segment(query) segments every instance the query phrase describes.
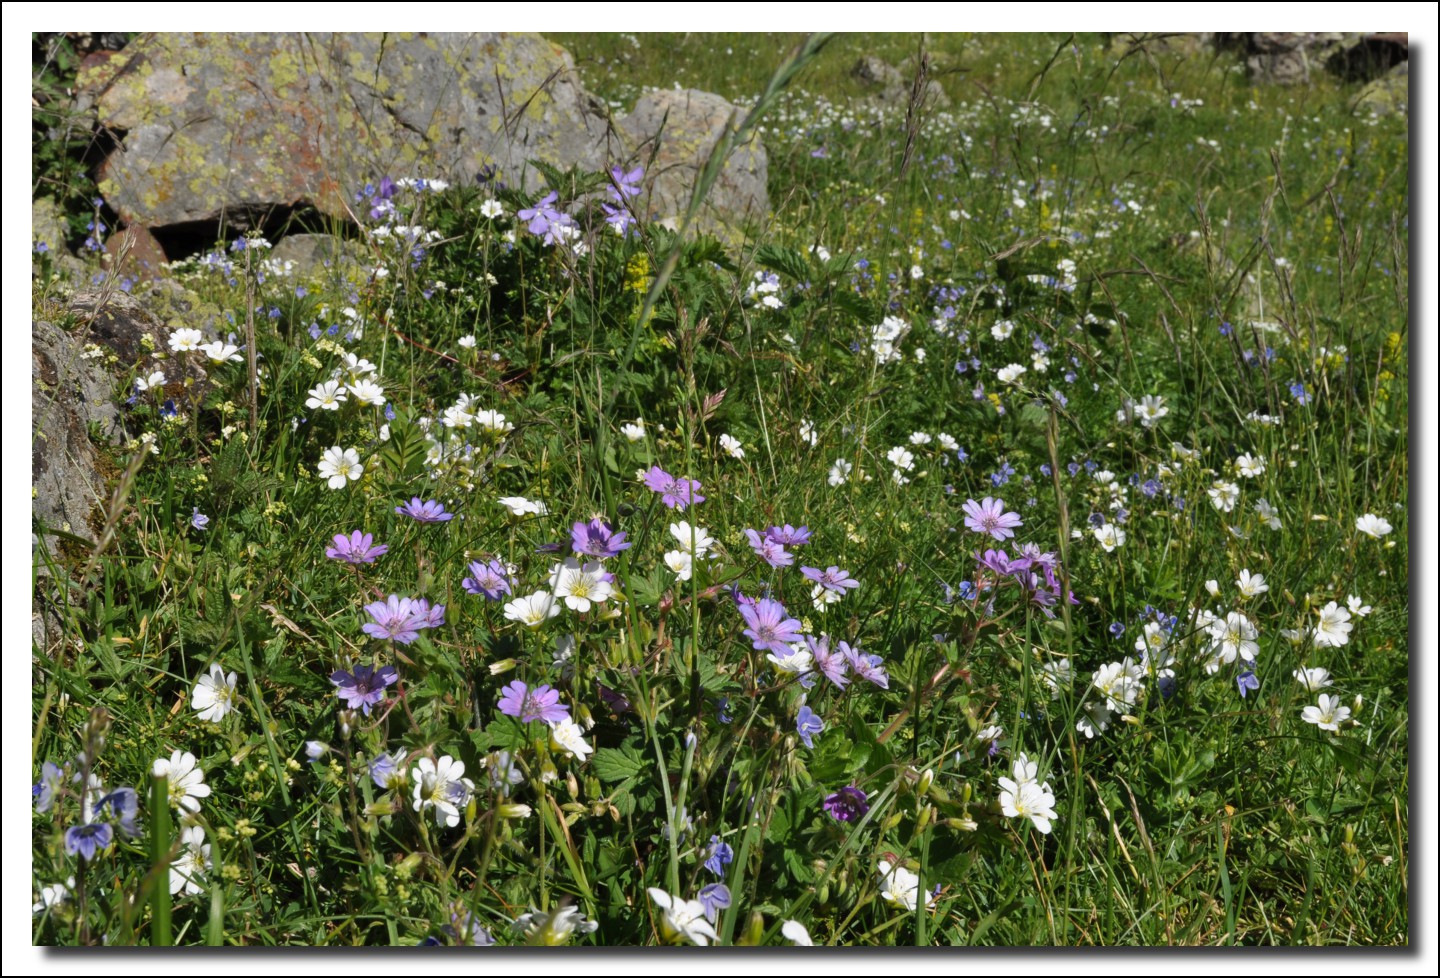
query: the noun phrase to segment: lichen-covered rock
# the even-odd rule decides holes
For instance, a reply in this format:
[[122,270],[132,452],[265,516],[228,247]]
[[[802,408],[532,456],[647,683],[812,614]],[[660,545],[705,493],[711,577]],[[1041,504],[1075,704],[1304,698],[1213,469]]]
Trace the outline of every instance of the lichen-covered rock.
[[[617,123],[632,157],[647,162],[644,190],[636,206],[643,215],[673,224],[684,215],[699,173],[728,126],[738,125],[735,107],[719,95],[692,90],[654,90],[643,95],[630,113]],[[735,148],[696,218],[700,226],[713,231],[738,230],[746,220],[759,221],[768,213],[767,158],[763,145],[754,138]]]
[[1367,84],[1351,100],[1351,111],[1375,115],[1386,115],[1396,113],[1407,114],[1409,106],[1409,81],[1408,60],[1393,67],[1386,75]]
[[68,231],[61,208],[53,199],[46,197],[32,199],[32,268],[47,257],[53,267],[62,271],[77,279],[87,272],[86,266],[70,252],[67,243]]
[[275,262],[291,262],[296,275],[307,275],[318,266],[331,266],[345,260],[356,261],[363,250],[359,243],[350,242],[337,235],[309,233],[290,234],[276,242],[269,256]]
[[1256,32],[1242,35],[1248,73],[1251,81],[1288,85],[1308,82],[1312,73],[1323,71],[1329,58],[1343,48],[1358,42],[1364,35],[1359,33],[1327,32]]
[[[914,67],[913,58],[904,71],[873,55],[861,56],[850,74],[871,91],[870,101],[886,107],[906,107],[912,96],[914,84]],[[927,110],[948,108],[950,103],[943,89],[937,81],[931,79],[926,81],[922,103]]]
[[[174,355],[167,346],[173,328],[156,315],[140,296],[112,290],[79,292],[71,299],[70,310],[85,326],[80,342],[99,345],[114,355],[112,385],[118,384],[122,373],[144,376],[155,370],[163,371],[167,379],[165,394],[180,406],[193,407],[207,390],[208,375],[197,354]],[[188,321],[174,325],[189,325]]]
[[127,223],[152,227],[217,220],[239,227],[255,226],[272,208],[307,203],[335,218],[346,218],[356,190],[386,174],[469,180],[486,165],[498,167],[502,180],[514,186],[527,182],[527,159],[600,170],[606,160],[604,108],[581,88],[567,52],[535,34],[385,33],[166,33],[142,35],[115,57],[82,72],[80,81],[102,124],[120,133],[124,147],[104,160],[99,173],[101,193]]
[[83,341],[46,321],[32,321],[32,513],[42,545],[48,544],[42,528],[57,529],[87,537],[94,533],[96,509],[108,494],[97,449],[90,439],[92,427],[103,437],[113,439],[117,429],[118,409],[113,396],[114,380],[99,363],[84,357]]

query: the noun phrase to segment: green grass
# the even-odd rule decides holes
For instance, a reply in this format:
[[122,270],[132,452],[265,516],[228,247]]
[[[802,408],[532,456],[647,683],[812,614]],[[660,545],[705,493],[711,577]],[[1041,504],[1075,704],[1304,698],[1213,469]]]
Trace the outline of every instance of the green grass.
[[[142,393],[126,417],[131,432],[154,432],[157,455],[132,443],[114,461],[140,464],[106,552],[70,561],[83,578],[61,600],[67,643],[36,651],[33,766],[77,757],[92,710],[104,710],[109,736],[85,755],[104,785],[139,788],[142,827],[152,831],[147,774],[155,758],[193,751],[212,790],[197,813],[213,858],[198,893],[164,897],[154,837],[121,838],[82,873],[63,843],[81,808],[70,788],[32,824],[37,886],[76,877],[74,897],[35,917],[36,943],[410,944],[486,928],[502,943],[525,942],[517,915],[571,906],[599,925],[592,934],[540,929],[530,939],[642,945],[667,935],[651,886],[687,899],[722,878],[732,897],[714,924],[724,943],[777,943],[792,918],[822,944],[1144,945],[1408,944],[1408,163],[1405,120],[1350,117],[1343,86],[1256,90],[1224,59],[1061,36],[925,38],[949,109],[862,106],[849,70],[862,52],[901,62],[919,37],[835,37],[762,116],[774,217],[739,244],[676,237],[642,220],[637,236],[595,235],[585,256],[544,245],[512,216],[539,197],[497,193],[507,217],[482,217],[483,187],[396,195],[405,220],[440,232],[417,264],[405,249],[373,241],[365,272],[329,269],[305,280],[270,270],[252,288],[263,373],[252,431],[244,363],[210,365],[214,391],[166,420],[162,395]],[[751,106],[798,36],[560,35],[592,90],[625,105],[646,85],[702,87]],[[461,585],[472,560],[513,562],[514,598],[542,588],[573,523],[600,515],[634,544],[612,559],[614,617],[568,610],[532,631]],[[883,657],[889,685],[801,686],[745,637],[731,589],[775,597],[812,631]],[[462,761],[475,789],[449,825],[368,777],[366,761],[397,750]],[[1078,603],[1042,609],[1008,576],[977,593],[976,551],[1030,543],[1053,554]],[[511,681],[557,687],[595,754],[582,761],[496,708]],[[1091,676],[1134,651],[1147,623],[1167,626],[1136,692],[1092,738],[1076,726],[1097,699]],[[1256,631],[1255,690],[1238,695],[1239,662],[1209,670],[1194,612],[1243,612]],[[393,593],[445,605],[444,623],[407,645],[367,637],[365,605]],[[229,277],[194,262],[174,275],[195,297],[244,326],[255,266],[233,250]],[[349,352],[373,362],[394,416],[351,399],[333,413],[304,406]],[[1023,751],[1054,792],[1053,830],[1002,814],[999,780]],[[339,716],[332,671],[393,664],[401,677],[373,713]],[[663,560],[676,518],[710,530],[721,555],[681,582]],[[1291,674],[1324,666],[1354,721],[1329,734],[1301,717],[1317,700]],[[1339,646],[1285,638],[1352,594],[1371,607]],[[743,531],[787,524],[811,529],[792,566],[774,569],[754,557]],[[217,725],[198,719],[191,693],[212,662],[236,676],[235,709]],[[677,515],[636,477],[652,465],[699,480],[705,501]],[[1024,520],[1005,544],[967,530],[963,505],[993,495]],[[885,901],[882,859],[940,888],[929,914]],[[323,557],[332,536],[358,530],[390,548],[375,564],[351,566]],[[861,585],[822,611],[799,565],[846,568]],[[332,490],[316,468],[332,445],[358,449],[364,477]],[[514,429],[446,428],[443,414],[465,393]],[[848,784],[868,793],[864,817],[836,822],[822,801]],[[456,519],[424,525],[394,512],[412,496],[441,500]],[[907,325],[890,363],[871,353],[872,328],[890,315]],[[1151,428],[1116,413],[1151,394],[1167,409]],[[1126,542],[1105,552],[1088,519],[1121,520]],[[35,279],[36,309],[61,309],[64,282]],[[824,723],[809,749],[795,730],[802,699]],[[760,272],[777,276],[777,310],[746,293]],[[721,876],[703,866],[714,835],[734,850]],[[504,496],[544,501],[547,513],[510,517]],[[1382,540],[1356,532],[1365,512],[1394,524]],[[1233,512],[1210,503],[1217,482],[1239,486]],[[1268,592],[1238,595],[1240,571],[1264,574]],[[1045,677],[1070,662],[1075,682],[1052,696]],[[463,438],[471,449],[437,453],[429,437]],[[975,734],[1004,728],[997,757]],[[1253,477],[1237,471],[1243,454],[1265,461]],[[561,196],[586,227],[584,198]]]

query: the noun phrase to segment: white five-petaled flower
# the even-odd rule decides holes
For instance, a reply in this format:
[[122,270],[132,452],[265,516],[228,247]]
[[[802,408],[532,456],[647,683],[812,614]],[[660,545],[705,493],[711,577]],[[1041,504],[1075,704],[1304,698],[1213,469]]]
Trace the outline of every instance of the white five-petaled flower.
[[814,942],[806,927],[798,921],[791,919],[784,922],[781,929],[782,936],[797,946],[814,946]]
[[1140,402],[1135,405],[1135,412],[1142,425],[1147,428],[1153,427],[1155,423],[1168,414],[1168,409],[1164,404],[1164,398],[1156,395],[1145,395]]
[[1214,508],[1222,512],[1228,513],[1232,511],[1239,499],[1240,491],[1237,484],[1220,481],[1214,484],[1207,492]]
[[1020,364],[1012,363],[997,370],[997,378],[1000,382],[1008,384],[1016,384],[1024,374],[1028,372],[1026,367]]
[[620,429],[623,436],[631,443],[642,441],[645,436],[645,430],[643,420],[637,418],[636,422],[623,424]]
[[563,598],[566,606],[572,610],[583,613],[590,611],[592,604],[602,604],[614,595],[613,588],[608,580],[602,564],[596,560],[582,564],[572,556],[552,569],[550,583],[557,598]]
[[355,449],[334,446],[324,452],[318,467],[318,473],[321,478],[327,479],[329,487],[333,489],[340,489],[345,487],[349,481],[358,480],[364,474],[364,467]]
[[902,446],[895,446],[888,451],[886,458],[899,470],[911,471],[914,467],[914,457],[912,452]]
[[1246,569],[1241,570],[1237,583],[1240,594],[1245,597],[1254,597],[1269,590],[1269,586],[1262,575],[1252,573]]
[[1125,543],[1126,535],[1124,530],[1107,522],[1101,526],[1093,528],[1092,532],[1097,540],[1106,552],[1111,552]]
[[1049,784],[1040,784],[1032,780],[1018,782],[1009,778],[1002,777],[997,780],[1001,789],[999,799],[1003,814],[1009,817],[1028,817],[1037,830],[1044,834],[1050,834],[1052,820],[1058,817],[1054,809],[1055,798]]
[[211,787],[204,783],[204,771],[198,767],[195,755],[187,751],[175,750],[169,759],[157,759],[152,765],[152,774],[156,777],[162,777],[168,779],[168,793],[170,804],[190,815],[198,813],[201,799],[211,795]]
[[205,834],[203,828],[197,825],[185,828],[181,834],[182,849],[180,854],[170,865],[169,888],[171,895],[183,892],[187,895],[200,894],[203,890],[203,881],[211,860],[211,845],[204,842]]
[[233,710],[237,679],[236,673],[232,672],[226,675],[219,663],[212,663],[208,673],[200,677],[192,693],[192,708],[197,711],[201,720],[207,722],[218,723]]
[[137,378],[135,382],[135,387],[137,391],[143,392],[155,388],[162,387],[166,382],[166,377],[163,371],[156,370],[141,378]]
[[1314,640],[1316,645],[1322,647],[1342,646],[1348,643],[1352,628],[1349,611],[1338,606],[1336,602],[1332,601],[1318,611],[1319,621],[1314,630]]
[[1387,520],[1374,514],[1367,513],[1356,519],[1356,529],[1360,532],[1377,539],[1391,533],[1393,528]]
[[552,744],[567,754],[582,762],[593,752],[593,748],[584,740],[583,733],[578,725],[574,721],[567,718],[550,724]]
[[217,340],[211,343],[202,345],[197,348],[215,363],[233,362],[239,362],[243,359],[239,354],[239,347],[221,340]]
[[340,382],[335,380],[331,380],[322,383],[308,392],[310,396],[306,402],[306,406],[312,409],[338,411],[343,403],[347,400],[347,395]]
[[497,200],[491,198],[484,201],[480,207],[480,213],[486,218],[492,220],[501,216],[504,214],[504,206]]
[[706,918],[703,904],[697,900],[687,900],[656,887],[650,887],[647,891],[654,903],[662,910],[661,931],[665,938],[671,942],[679,938],[704,947],[712,940],[719,941],[719,936]]
[[1248,663],[1253,661],[1259,650],[1257,629],[1247,616],[1239,612],[1231,611],[1224,618],[1213,621],[1208,630],[1215,646],[1215,651],[1221,662],[1231,663],[1238,657]]
[[739,459],[743,459],[745,455],[744,450],[740,441],[727,433],[719,435],[719,443],[723,451],[733,458]]
[[[920,891],[920,880],[917,874],[901,865],[892,865],[889,860],[882,859],[877,867],[883,881],[880,894],[886,901],[912,912],[917,909]],[[925,905],[928,909],[934,903],[934,894],[925,892]]]
[[688,554],[701,557],[707,555],[714,543],[714,539],[705,528],[690,525],[687,521],[680,521],[669,525],[669,531],[672,537],[677,540],[680,550]]
[[383,387],[377,382],[369,378],[362,378],[348,385],[348,392],[361,404],[379,407],[383,407],[387,401]]
[[519,517],[531,514],[544,515],[548,514],[548,508],[543,502],[535,502],[519,496],[500,497],[496,502],[509,509],[512,515]]
[[1372,612],[1373,608],[1369,605],[1365,605],[1361,597],[1354,595],[1347,596],[1347,607],[1352,616],[1359,617],[1366,617]]
[[1247,478],[1254,478],[1263,474],[1265,470],[1265,460],[1261,457],[1255,457],[1246,453],[1239,456],[1235,461],[1236,469],[1240,475]]
[[1292,675],[1302,687],[1310,692],[1317,692],[1331,685],[1330,673],[1324,667],[1312,667],[1295,670]]
[[528,627],[537,627],[549,618],[554,617],[560,613],[560,606],[553,595],[545,591],[539,591],[511,601],[504,606],[504,615],[509,620],[517,621]]
[[1307,706],[1302,711],[1302,719],[1306,722],[1316,724],[1320,729],[1338,733],[1340,724],[1348,720],[1351,714],[1351,709],[1340,704],[1340,698],[1321,693],[1319,697],[1317,706]]
[[412,770],[411,779],[414,786],[413,803],[415,811],[421,813],[433,807],[437,824],[452,828],[459,824],[461,807],[467,804],[474,789],[473,781],[464,777],[465,764],[447,754],[437,762],[429,757],[421,758]]
[[693,571],[693,555],[680,550],[672,550],[666,552],[663,557],[665,565],[681,581],[687,581],[691,579]]
[[171,350],[177,352],[187,352],[201,349],[203,335],[199,329],[189,328],[182,328],[174,331],[169,338],[168,344]]
[[827,484],[832,487],[837,487],[845,483],[853,469],[853,463],[843,459],[837,459],[830,469],[827,478]]

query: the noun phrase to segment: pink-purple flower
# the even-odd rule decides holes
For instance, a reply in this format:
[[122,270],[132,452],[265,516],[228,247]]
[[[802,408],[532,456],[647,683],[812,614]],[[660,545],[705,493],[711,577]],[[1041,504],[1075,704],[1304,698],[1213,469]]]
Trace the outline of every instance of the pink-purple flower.
[[408,516],[420,523],[431,523],[444,522],[453,519],[453,514],[446,511],[444,505],[435,500],[423,501],[416,495],[407,504],[395,507],[395,512],[400,515]]
[[443,623],[444,605],[431,606],[424,598],[411,599],[392,594],[384,601],[377,601],[365,606],[365,611],[375,620],[362,626],[362,630],[374,637],[409,644],[415,640],[422,629],[437,627]]
[[815,668],[840,689],[844,689],[851,681],[847,674],[849,667],[849,659],[842,651],[830,649],[829,635],[822,635],[819,639],[806,635],[805,640],[811,654]]
[[760,651],[770,651],[783,658],[793,653],[789,643],[800,641],[802,625],[797,619],[788,618],[782,603],[770,598],[762,598],[752,604],[740,604],[739,611],[749,627],[743,630],[743,634],[752,639],[753,648]]
[[778,568],[793,565],[794,557],[779,543],[767,536],[763,536],[755,530],[746,528],[745,533],[752,549],[758,557],[774,568]]
[[626,540],[626,532],[622,531],[616,532],[604,519],[596,518],[587,523],[579,522],[574,523],[572,529],[572,549],[576,554],[590,556],[600,559],[610,558],[631,547],[632,543]]
[[1024,525],[1018,513],[1005,511],[1004,501],[987,496],[980,503],[970,498],[963,506],[966,527],[974,532],[988,534],[998,541],[1003,541],[1014,536],[1013,528]]
[[883,666],[882,657],[865,653],[858,646],[853,648],[847,643],[843,641],[838,644],[838,651],[846,657],[856,675],[884,689],[888,689],[888,675]]
[[347,536],[338,534],[333,537],[334,546],[326,549],[325,554],[327,558],[338,560],[353,564],[372,563],[380,556],[388,552],[388,545],[373,545],[373,535],[356,530]]
[[696,480],[675,477],[656,466],[652,466],[643,476],[645,484],[653,491],[661,494],[663,504],[670,508],[683,511],[690,505],[697,505],[707,498],[699,494],[701,484]]
[[469,565],[470,576],[463,579],[460,586],[469,593],[483,595],[490,600],[500,600],[502,594],[513,594],[505,566],[497,557],[486,563],[472,561]]
[[813,567],[804,566],[800,568],[801,574],[827,590],[843,595],[847,589],[852,589],[860,586],[859,581],[850,576],[848,571],[833,565],[823,571]]
[[501,713],[517,718],[526,723],[538,720],[551,724],[570,719],[569,708],[560,702],[560,693],[548,685],[542,685],[531,689],[523,682],[515,680],[506,687],[498,704]]
[[771,526],[765,532],[766,537],[783,546],[792,547],[804,545],[810,542],[810,531],[807,526],[795,527],[787,523],[783,527]]

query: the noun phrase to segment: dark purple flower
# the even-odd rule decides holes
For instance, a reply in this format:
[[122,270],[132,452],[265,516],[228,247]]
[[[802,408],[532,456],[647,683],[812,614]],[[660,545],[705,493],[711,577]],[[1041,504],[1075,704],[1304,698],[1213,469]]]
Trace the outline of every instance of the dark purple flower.
[[1006,512],[1004,501],[986,496],[983,501],[968,500],[963,508],[966,515],[965,524],[969,530],[979,533],[987,533],[997,540],[1002,541],[1014,536],[1013,528],[1024,524],[1018,513]]
[[844,689],[851,681],[847,674],[849,666],[849,659],[837,649],[833,651],[829,648],[829,636],[823,634],[818,640],[808,635],[804,637],[814,662],[815,668],[840,689]]
[[765,532],[766,537],[783,546],[791,547],[809,544],[811,534],[808,526],[794,527],[787,523],[783,527],[771,526]]
[[512,594],[505,566],[497,557],[485,564],[475,561],[469,563],[470,576],[463,579],[461,583],[463,589],[472,594],[482,594],[490,600],[500,600],[501,594]]
[[552,723],[570,719],[569,708],[559,702],[560,693],[546,684],[531,689],[523,682],[516,680],[507,686],[498,704],[499,711],[506,715],[519,718],[523,722],[527,723],[539,720]]
[[368,717],[372,707],[384,701],[387,687],[398,680],[398,674],[393,664],[378,668],[367,665],[359,665],[354,668],[353,672],[337,671],[330,676],[330,681],[337,686],[337,693],[349,709],[361,709]]
[[435,523],[448,521],[452,519],[454,514],[447,512],[442,504],[435,500],[423,501],[418,497],[412,497],[409,503],[395,508],[395,512],[400,515],[408,516],[420,523]]
[[838,650],[845,655],[856,675],[884,689],[888,689],[888,675],[884,669],[882,657],[865,653],[858,646],[853,648],[843,641],[838,644]]
[[794,558],[782,545],[750,528],[745,528],[745,533],[754,552],[758,557],[774,568],[789,566],[793,564]]
[[757,601],[752,605],[741,605],[739,611],[749,627],[743,630],[743,634],[752,639],[754,649],[762,651],[768,650],[781,657],[789,656],[793,652],[789,644],[800,640],[802,625],[797,619],[788,618],[781,603],[773,599],[765,598]]
[[801,566],[801,574],[827,590],[843,595],[847,589],[852,589],[860,586],[859,582],[852,577],[848,571],[833,565],[823,572],[816,568],[805,566]]
[[65,834],[65,847],[68,854],[80,856],[88,862],[94,859],[98,851],[109,850],[113,844],[113,829],[109,824],[102,822],[93,822],[70,827]]
[[696,480],[675,477],[656,466],[652,466],[644,475],[644,481],[648,488],[662,495],[662,502],[666,506],[683,512],[690,505],[697,505],[706,499],[698,491],[702,485]]
[[697,899],[701,904],[707,918],[712,924],[716,921],[719,911],[729,907],[731,903],[731,895],[727,887],[722,883],[712,883],[700,888],[697,895]]
[[820,718],[814,713],[808,705],[802,705],[797,715],[796,729],[799,735],[807,748],[813,749],[812,737],[822,732],[824,725]]
[[595,517],[588,523],[578,522],[574,523],[572,529],[572,549],[577,554],[591,556],[602,559],[616,556],[622,551],[631,547],[632,543],[626,540],[626,531],[615,532],[607,521]]
[[863,790],[850,784],[827,796],[823,803],[824,810],[839,822],[853,822],[864,816],[869,810],[867,795]]
[[348,536],[338,534],[333,537],[334,546],[326,549],[325,554],[327,558],[339,560],[353,564],[372,563],[380,556],[388,552],[388,545],[373,545],[373,535],[356,530]]

